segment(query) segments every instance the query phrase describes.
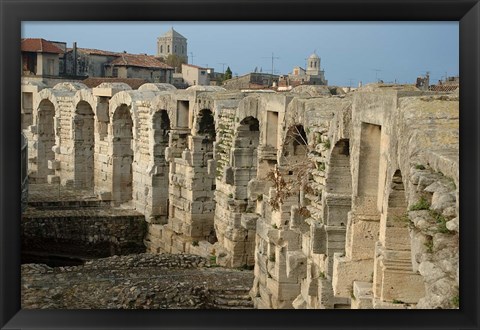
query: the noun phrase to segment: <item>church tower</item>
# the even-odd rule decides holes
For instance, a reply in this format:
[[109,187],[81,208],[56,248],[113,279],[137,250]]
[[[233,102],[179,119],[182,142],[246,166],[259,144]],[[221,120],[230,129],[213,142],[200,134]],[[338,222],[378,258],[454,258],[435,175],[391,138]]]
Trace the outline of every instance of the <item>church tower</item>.
[[320,59],[318,55],[315,52],[311,55],[310,55],[307,61],[307,66],[306,71],[307,75],[310,75],[315,76],[320,74]]
[[169,31],[157,39],[157,57],[165,58],[169,55],[173,54],[178,56],[184,59],[186,64],[188,63],[187,48],[187,39],[172,28]]

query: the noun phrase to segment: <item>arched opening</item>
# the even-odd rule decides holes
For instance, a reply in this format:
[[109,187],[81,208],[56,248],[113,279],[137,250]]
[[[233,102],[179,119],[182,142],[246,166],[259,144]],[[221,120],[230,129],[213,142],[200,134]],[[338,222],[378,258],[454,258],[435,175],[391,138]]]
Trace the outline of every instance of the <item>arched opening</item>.
[[396,301],[407,303],[417,303],[419,299],[425,295],[423,279],[422,276],[413,272],[411,258],[411,249],[409,229],[409,223],[407,203],[401,171],[397,169],[392,178],[386,211],[381,214],[379,240],[376,248],[374,268],[374,296],[381,301],[390,303]]
[[152,178],[152,213],[160,223],[166,223],[168,218],[168,205],[169,183],[168,177],[169,167],[165,158],[165,150],[169,144],[169,132],[171,128],[171,124],[170,119],[166,110],[161,110],[153,114],[152,123],[154,143],[153,148],[153,158],[155,169]]
[[308,141],[306,133],[302,125],[292,125],[287,131],[285,140],[283,148],[283,156],[288,157],[289,163],[293,162],[297,162],[303,159],[306,155],[308,151]]
[[348,214],[351,210],[352,206],[352,180],[350,166],[349,139],[341,139],[336,143],[331,152],[328,167],[326,174],[324,197],[324,223],[325,235],[323,236],[326,242],[316,242],[317,245],[324,246],[323,251],[318,251],[325,253],[329,258],[327,274],[325,275],[331,276],[333,272],[333,257],[335,253],[345,253],[346,229],[348,218]]
[[74,183],[75,187],[85,189],[91,189],[94,185],[94,113],[89,103],[82,101],[78,103],[75,113],[73,128],[74,138]]
[[54,121],[55,111],[53,103],[48,100],[42,100],[38,109],[37,126],[38,142],[37,149],[38,153],[37,158],[37,172],[36,183],[46,183],[48,175],[52,175],[55,174],[53,169],[49,169],[48,162],[55,160],[55,155],[52,149],[55,144],[55,138]]
[[113,164],[113,179],[112,192],[114,202],[118,204],[132,200],[132,173],[133,151],[132,147],[133,133],[133,123],[130,112],[130,107],[124,104],[123,104],[115,110],[112,121],[113,135]]
[[202,109],[199,113],[197,120],[198,122],[198,128],[197,135],[205,137],[202,141],[202,146],[201,150],[205,152],[205,156],[204,160],[205,164],[208,159],[213,159],[213,143],[215,140],[216,135],[215,131],[215,127],[214,118],[211,110],[207,109]]
[[[239,185],[243,185],[246,187],[249,181],[257,177],[257,153],[260,135],[259,126],[259,121],[255,118],[250,116],[243,119],[238,127],[234,139],[234,146],[232,158],[232,166],[234,171],[246,170],[248,167],[248,175],[246,179],[241,182],[229,182],[232,184]],[[247,190],[244,190],[244,194],[237,194],[236,199],[244,199],[248,198],[247,194]]]

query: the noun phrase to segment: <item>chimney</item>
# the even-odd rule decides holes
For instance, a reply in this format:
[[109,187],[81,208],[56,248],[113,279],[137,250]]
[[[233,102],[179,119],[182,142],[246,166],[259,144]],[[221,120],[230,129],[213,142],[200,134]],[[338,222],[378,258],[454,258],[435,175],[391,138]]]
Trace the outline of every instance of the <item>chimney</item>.
[[76,76],[77,76],[77,43],[75,42],[73,42],[72,52],[73,60],[73,75]]

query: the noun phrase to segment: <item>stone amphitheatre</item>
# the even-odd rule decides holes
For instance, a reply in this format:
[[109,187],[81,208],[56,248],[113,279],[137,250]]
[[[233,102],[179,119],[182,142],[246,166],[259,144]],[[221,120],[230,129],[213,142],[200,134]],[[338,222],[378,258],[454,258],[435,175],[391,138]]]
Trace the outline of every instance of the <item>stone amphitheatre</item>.
[[[29,206],[23,214],[22,235],[23,249],[83,250],[95,256],[114,260],[141,255],[144,263],[156,257],[181,256],[198,265],[209,265],[208,271],[249,274],[247,295],[252,307],[260,309],[412,309],[459,308],[459,92],[443,93],[421,91],[410,85],[370,84],[348,93],[331,86],[299,86],[288,92],[258,91],[228,91],[220,87],[198,86],[179,91],[171,85],[147,83],[135,90],[123,83],[105,83],[91,89],[80,83],[61,83],[52,88],[40,84],[28,83],[23,85],[22,129],[28,141]],[[57,200],[48,203],[34,198],[58,190]],[[33,265],[24,265],[25,274],[33,272]],[[67,192],[74,191],[76,198],[68,200]],[[77,267],[64,267],[72,273]]]

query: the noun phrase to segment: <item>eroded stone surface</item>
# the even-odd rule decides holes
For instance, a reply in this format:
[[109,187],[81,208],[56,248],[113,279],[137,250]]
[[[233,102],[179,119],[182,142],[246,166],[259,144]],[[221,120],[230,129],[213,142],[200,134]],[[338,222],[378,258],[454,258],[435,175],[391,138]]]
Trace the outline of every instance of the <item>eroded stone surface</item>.
[[[332,95],[332,88],[301,88],[290,93],[239,92],[210,88],[175,90],[166,86],[146,86],[137,90],[107,85],[91,90],[75,86],[57,89],[22,87],[33,96],[33,106],[25,111],[23,127],[29,140],[29,172],[32,181],[88,190],[104,202],[137,211],[145,216],[147,231],[144,241],[149,252],[191,253],[216,260],[218,264],[229,267],[255,267],[251,295],[257,308],[455,308],[458,304],[459,171],[458,166],[458,94],[436,94],[418,91],[412,86],[372,84],[348,94]],[[372,295],[366,294],[369,284]]]

